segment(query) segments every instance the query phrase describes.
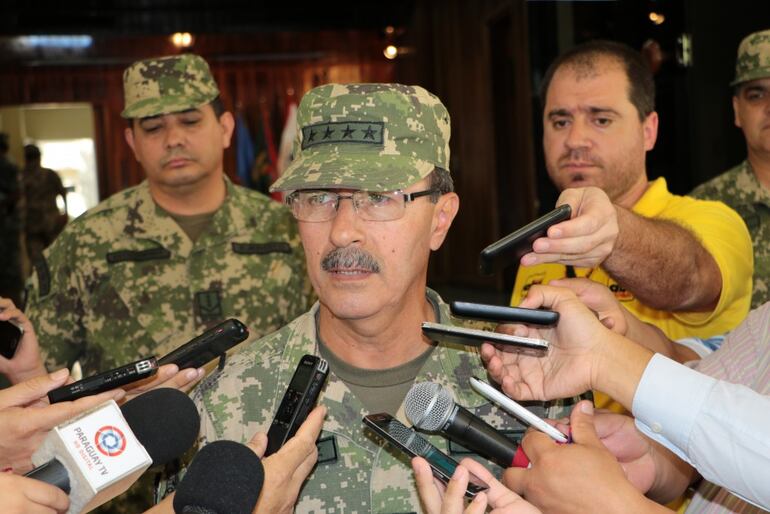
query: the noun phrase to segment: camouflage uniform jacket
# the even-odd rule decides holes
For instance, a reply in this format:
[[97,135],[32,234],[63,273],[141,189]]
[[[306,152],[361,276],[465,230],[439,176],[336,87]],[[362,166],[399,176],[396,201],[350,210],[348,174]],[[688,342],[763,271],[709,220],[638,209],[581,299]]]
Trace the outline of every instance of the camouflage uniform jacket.
[[753,289],[751,307],[753,309],[770,300],[770,193],[758,181],[752,170],[750,163],[746,160],[730,170],[695,188],[689,195],[696,198],[721,201],[738,212],[746,224],[753,241],[754,261]]
[[307,309],[311,291],[295,220],[286,207],[258,193],[236,186],[226,179],[227,197],[206,230],[194,244],[174,220],[153,202],[146,182],[117,194],[70,223],[44,255],[28,283],[28,315],[34,324],[50,370],[80,360],[85,376],[153,355],[163,355],[225,318],[234,317],[245,323],[253,335],[261,336],[278,329]]
[[[300,492],[295,512],[380,513],[421,512],[421,508],[409,461],[375,436],[361,421],[368,413],[362,403],[332,371],[318,400],[327,407],[327,414],[319,441],[319,462]],[[246,442],[258,431],[266,432],[301,357],[305,354],[318,354],[316,318],[319,307],[317,303],[312,309],[279,331],[259,341],[244,344],[223,369],[208,376],[193,393],[193,398],[201,411],[201,444],[223,439]],[[450,391],[457,402],[518,441],[525,428],[506,413],[499,410],[472,390],[468,382],[470,376],[486,377],[485,371],[475,348],[441,344],[436,346],[416,378],[416,382],[429,381],[439,383]],[[458,460],[467,453],[438,435],[425,435],[428,440]],[[428,289],[427,293],[439,307],[441,323],[450,323],[449,310],[436,293]],[[546,414],[555,418],[564,414],[564,407],[552,407]],[[546,412],[542,404],[534,403],[530,409],[542,416]],[[409,426],[402,404],[395,416]],[[482,460],[499,475],[501,468]]]

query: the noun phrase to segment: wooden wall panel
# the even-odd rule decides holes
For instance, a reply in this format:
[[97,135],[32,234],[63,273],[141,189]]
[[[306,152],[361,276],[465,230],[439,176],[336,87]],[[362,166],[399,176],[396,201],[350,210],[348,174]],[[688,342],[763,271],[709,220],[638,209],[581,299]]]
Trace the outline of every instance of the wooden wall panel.
[[[413,51],[398,62],[397,77],[399,81],[423,85],[441,98],[450,112],[452,127],[450,167],[461,202],[460,211],[444,246],[432,258],[429,283],[494,289],[501,292],[508,287],[501,274],[486,278],[478,274],[478,255],[481,249],[534,217],[534,178],[530,80],[528,56],[526,6],[522,0],[481,0],[474,2],[459,0],[426,0],[419,3],[406,42]],[[490,26],[501,21],[510,25],[502,42],[502,58],[493,62]],[[510,67],[511,90],[495,91],[493,65]],[[506,162],[516,162],[515,168]]]

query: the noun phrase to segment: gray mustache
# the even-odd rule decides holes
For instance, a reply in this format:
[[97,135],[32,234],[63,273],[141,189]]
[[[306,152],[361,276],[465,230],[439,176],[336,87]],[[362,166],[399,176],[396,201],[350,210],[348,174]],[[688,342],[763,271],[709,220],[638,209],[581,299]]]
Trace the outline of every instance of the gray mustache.
[[343,269],[360,269],[375,273],[380,273],[380,265],[369,253],[357,248],[337,248],[325,256],[321,262],[321,268],[325,271],[329,271]]

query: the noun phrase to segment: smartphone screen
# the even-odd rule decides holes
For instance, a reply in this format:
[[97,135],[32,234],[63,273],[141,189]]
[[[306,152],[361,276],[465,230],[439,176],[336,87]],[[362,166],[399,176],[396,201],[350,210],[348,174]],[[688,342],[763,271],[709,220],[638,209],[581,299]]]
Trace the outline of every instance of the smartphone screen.
[[[424,458],[429,464],[435,477],[445,483],[450,480],[458,465],[456,461],[426,440],[414,430],[404,425],[390,415],[385,413],[367,415],[363,419],[364,423],[387,441],[410,457],[419,456]],[[469,481],[465,496],[473,497],[479,492],[486,490],[488,486],[479,478],[469,473]]]
[[13,322],[4,320],[0,322],[0,355],[8,359],[12,359],[16,351],[22,335],[22,329]]

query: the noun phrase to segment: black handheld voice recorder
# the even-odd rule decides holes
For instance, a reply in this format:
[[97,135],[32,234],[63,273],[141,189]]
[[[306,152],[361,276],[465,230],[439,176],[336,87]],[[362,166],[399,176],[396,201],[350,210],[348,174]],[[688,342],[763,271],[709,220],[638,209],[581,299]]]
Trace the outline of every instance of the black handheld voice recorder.
[[301,359],[279,406],[268,432],[268,444],[265,453],[266,457],[276,452],[289,439],[295,435],[299,426],[303,423],[315,404],[327,377],[329,368],[327,361],[314,355],[304,355]]

